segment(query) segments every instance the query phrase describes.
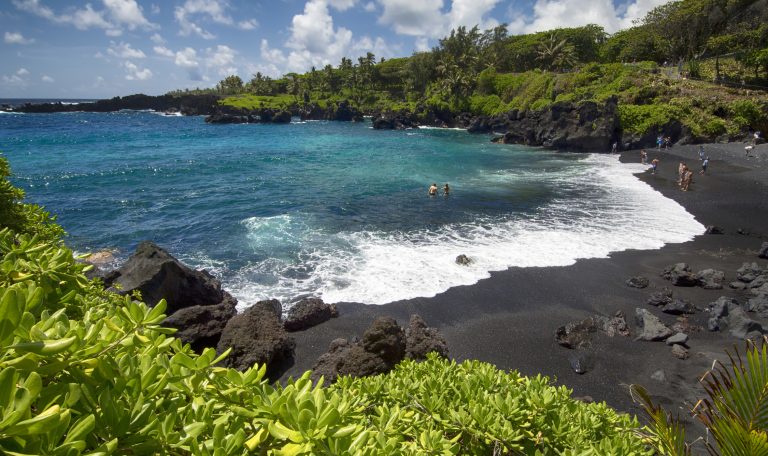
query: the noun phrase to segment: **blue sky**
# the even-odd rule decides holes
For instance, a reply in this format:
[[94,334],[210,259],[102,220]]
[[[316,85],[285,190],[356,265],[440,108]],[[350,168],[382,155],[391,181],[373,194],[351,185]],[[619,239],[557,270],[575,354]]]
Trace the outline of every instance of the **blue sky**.
[[506,22],[513,34],[595,23],[612,32],[627,27],[664,0],[244,0],[0,0],[0,98],[46,97],[57,98],[101,98],[135,93],[160,94],[179,88],[210,87],[227,75],[236,74],[248,81],[256,71],[275,77],[291,71],[301,72],[330,63],[336,67],[343,56],[355,59],[369,51],[380,57],[406,56],[417,50],[429,49],[453,27],[479,25],[484,29]]

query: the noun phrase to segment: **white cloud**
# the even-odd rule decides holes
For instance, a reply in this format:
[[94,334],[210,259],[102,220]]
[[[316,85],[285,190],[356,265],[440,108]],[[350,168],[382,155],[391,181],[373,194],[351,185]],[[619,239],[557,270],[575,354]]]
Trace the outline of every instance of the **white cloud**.
[[206,65],[213,67],[220,67],[231,66],[235,60],[236,51],[233,49],[225,45],[218,45],[215,49],[211,48],[207,49],[208,57],[206,61]]
[[174,64],[184,69],[187,71],[189,79],[195,81],[199,81],[203,79],[200,69],[200,65],[196,50],[190,47],[183,48],[183,50],[176,52]]
[[239,29],[246,30],[252,30],[258,27],[258,23],[259,22],[254,19],[250,19],[248,20],[240,21],[237,25]]
[[340,11],[344,11],[352,7],[356,4],[357,0],[327,0],[329,5],[330,6]]
[[153,49],[156,54],[166,57],[170,57],[171,58],[175,57],[175,53],[171,50],[163,46],[154,46]]
[[152,42],[156,43],[154,44],[162,45],[166,43],[165,39],[159,34],[158,33],[154,33],[150,38]]
[[125,61],[123,65],[127,72],[125,78],[128,80],[146,80],[152,77],[152,72],[147,68],[141,68],[136,65],[130,61]]
[[137,4],[136,0],[102,0],[109,13],[110,17],[116,22],[120,24],[125,24],[130,31],[140,27],[147,29],[153,29],[158,27],[154,24],[150,23],[144,16],[140,6]]
[[586,3],[580,0],[535,0],[532,17],[527,17],[513,10],[509,10],[510,21],[507,27],[511,33],[530,33],[549,30],[560,27],[576,27],[591,24],[599,24],[609,33],[633,26],[632,20],[642,19],[651,9],[668,2],[668,0],[635,0],[617,8],[611,0],[596,0]]
[[130,44],[122,42],[118,44],[112,42],[107,52],[111,55],[119,58],[126,59],[141,59],[147,57],[142,50],[132,48]]
[[372,1],[370,1],[364,5],[363,9],[367,12],[372,12],[376,11],[376,4]]
[[195,22],[195,17],[199,17],[203,20],[211,21],[218,24],[237,27],[244,30],[251,30],[257,27],[258,23],[255,19],[244,19],[236,23],[233,19],[227,12],[229,8],[229,3],[225,0],[186,0],[184,4],[175,8],[174,15],[180,27],[179,34],[183,36],[195,34],[205,39],[214,39],[216,36]]
[[41,78],[42,81],[48,83],[52,83],[56,81],[51,77],[47,75],[43,75]]
[[196,50],[190,47],[189,47],[177,52],[175,58],[175,64],[180,67],[187,68],[198,67],[199,63],[197,55]]
[[39,0],[11,0],[17,9],[42,17],[54,23],[71,25],[80,30],[88,30],[94,28],[104,30],[108,36],[120,36],[123,31],[123,25],[131,31],[139,27],[149,30],[159,28],[156,24],[149,22],[144,16],[136,0],[102,0],[105,10],[95,10],[90,3],[86,3],[84,7],[61,14],[57,14],[49,7],[45,5]]
[[380,23],[392,26],[396,33],[417,36],[439,36],[443,34],[445,19],[442,14],[443,0],[424,0],[420,1],[408,0],[377,0],[384,9],[379,19]]
[[417,37],[415,41],[415,50],[418,52],[423,52],[428,51],[431,49],[430,47],[428,38],[424,37]]
[[425,0],[421,1],[405,0],[377,0],[383,10],[378,22],[390,26],[399,34],[437,38],[445,36],[453,29],[459,26],[473,27],[477,25],[482,29],[492,28],[499,24],[496,20],[487,16],[501,0],[452,0],[449,11],[444,12],[444,0]]
[[4,32],[4,39],[5,43],[12,44],[20,44],[25,45],[34,43],[35,39],[28,39],[24,37],[21,33],[17,32]]
[[345,55],[352,41],[352,32],[342,27],[334,28],[333,19],[329,11],[328,5],[325,0],[309,0],[305,5],[303,14],[295,15],[292,20],[291,35],[286,45],[292,50],[287,57],[287,70],[292,71],[304,71],[313,66],[320,67],[330,63],[335,64]]
[[25,77],[29,75],[29,71],[24,68],[19,68],[14,74],[10,75],[2,75],[2,81],[5,85],[26,87],[27,83],[27,79]]

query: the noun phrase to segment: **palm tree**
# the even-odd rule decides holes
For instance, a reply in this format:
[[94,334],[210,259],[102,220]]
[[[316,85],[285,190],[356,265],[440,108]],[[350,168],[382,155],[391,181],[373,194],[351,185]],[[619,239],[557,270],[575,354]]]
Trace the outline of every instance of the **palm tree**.
[[565,39],[559,40],[553,32],[547,40],[540,45],[537,51],[537,60],[541,62],[547,69],[555,71],[571,68],[576,64],[576,51],[574,46]]

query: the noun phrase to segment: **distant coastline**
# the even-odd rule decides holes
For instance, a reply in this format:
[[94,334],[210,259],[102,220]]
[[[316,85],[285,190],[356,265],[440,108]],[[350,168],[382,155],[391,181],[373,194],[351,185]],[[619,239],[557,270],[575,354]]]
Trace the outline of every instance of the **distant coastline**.
[[5,106],[15,107],[18,106],[22,106],[28,103],[31,104],[39,104],[54,103],[69,104],[92,103],[101,99],[95,98],[0,98],[0,107]]

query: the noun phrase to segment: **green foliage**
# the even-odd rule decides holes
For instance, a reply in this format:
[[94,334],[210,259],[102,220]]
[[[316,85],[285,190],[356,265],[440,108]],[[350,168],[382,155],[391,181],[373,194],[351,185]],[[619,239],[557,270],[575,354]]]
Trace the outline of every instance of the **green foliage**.
[[619,104],[619,115],[622,127],[625,132],[642,133],[649,131],[657,131],[674,119],[679,118],[682,113],[678,107],[668,104],[639,105]]
[[[719,362],[700,379],[707,395],[694,406],[692,412],[695,417],[704,424],[714,438],[716,446],[708,441],[704,443],[711,454],[727,456],[734,455],[743,455],[764,456],[768,454],[768,336],[758,342],[748,341],[743,355],[736,349],[734,354],[728,353],[730,361],[727,366]],[[649,429],[650,440],[661,454],[673,456],[684,456],[690,454],[688,446],[684,443],[684,431],[678,420],[671,419],[668,414],[652,403],[646,391],[641,387],[633,385],[632,389],[640,399],[643,406],[651,418]]]
[[753,127],[757,127],[768,122],[768,103],[763,102],[762,106],[753,100],[734,100],[728,108],[733,120],[740,128]]
[[23,190],[14,187],[8,179],[11,175],[10,168],[8,162],[4,157],[0,156],[0,229],[9,228],[20,233],[37,234],[39,238],[51,241],[56,241],[64,235],[63,229],[55,223],[55,218],[50,216],[48,212],[36,205],[20,203],[24,196]]

